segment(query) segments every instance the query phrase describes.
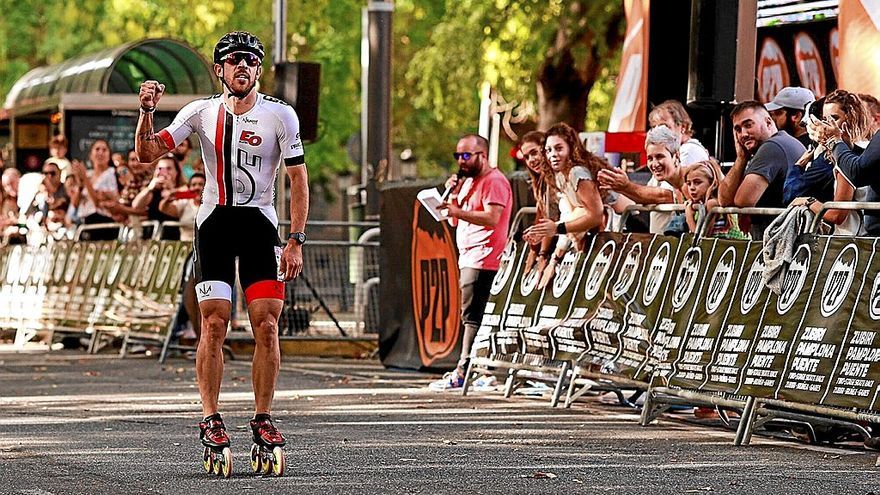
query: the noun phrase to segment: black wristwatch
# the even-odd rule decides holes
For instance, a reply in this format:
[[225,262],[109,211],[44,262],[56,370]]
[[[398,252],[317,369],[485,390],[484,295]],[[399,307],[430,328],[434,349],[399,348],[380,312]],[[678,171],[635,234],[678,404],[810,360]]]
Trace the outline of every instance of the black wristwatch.
[[303,232],[293,232],[288,235],[288,240],[293,240],[299,245],[303,245],[306,241],[306,234]]

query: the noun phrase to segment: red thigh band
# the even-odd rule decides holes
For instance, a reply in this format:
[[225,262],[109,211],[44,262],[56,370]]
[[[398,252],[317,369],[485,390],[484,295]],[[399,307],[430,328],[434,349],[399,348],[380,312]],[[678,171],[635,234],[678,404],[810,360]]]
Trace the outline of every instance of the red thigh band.
[[255,282],[245,289],[245,295],[247,304],[249,304],[256,299],[266,298],[284,300],[285,291],[284,288],[284,283],[276,280],[265,280],[263,281]]

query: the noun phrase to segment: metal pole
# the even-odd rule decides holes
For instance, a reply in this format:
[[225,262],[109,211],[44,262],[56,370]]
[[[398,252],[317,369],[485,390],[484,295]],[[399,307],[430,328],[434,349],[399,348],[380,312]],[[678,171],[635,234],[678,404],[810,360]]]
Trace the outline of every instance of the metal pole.
[[488,139],[490,126],[491,96],[491,86],[489,82],[485,81],[481,84],[480,95],[481,97],[480,106],[479,127],[478,134]]
[[287,0],[274,0],[274,63],[279,64],[285,62],[287,50],[286,44]]
[[367,36],[369,45],[368,52],[367,85],[364,89],[367,96],[366,117],[367,125],[361,129],[365,134],[366,152],[364,166],[367,170],[368,180],[365,184],[367,196],[366,207],[366,218],[375,217],[379,215],[379,202],[377,181],[383,180],[388,176],[391,163],[391,143],[390,134],[391,106],[392,20],[394,5],[392,1],[380,1],[370,0],[367,7]]
[[[286,22],[287,0],[274,0],[273,10],[274,24],[274,44],[273,57],[275,68],[286,61]],[[289,221],[289,192],[288,185],[289,179],[285,171],[283,165],[276,178],[276,193],[275,197],[276,209],[279,221]],[[275,85],[276,89],[282,83],[279,79],[279,75],[276,71],[275,78]]]

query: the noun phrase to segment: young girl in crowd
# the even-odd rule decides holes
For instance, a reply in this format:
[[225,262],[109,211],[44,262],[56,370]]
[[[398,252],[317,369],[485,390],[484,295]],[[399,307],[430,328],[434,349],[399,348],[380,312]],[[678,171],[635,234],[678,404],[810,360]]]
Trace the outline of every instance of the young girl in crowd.
[[[719,184],[722,178],[722,172],[717,162],[712,159],[697,162],[685,169],[685,182],[688,194],[690,198],[686,203],[685,217],[690,231],[695,232],[700,220],[701,207],[705,208],[706,212],[719,205],[717,197]],[[743,240],[749,238],[739,229],[737,214],[711,214],[708,220],[712,224],[706,233],[707,237],[711,237]]]

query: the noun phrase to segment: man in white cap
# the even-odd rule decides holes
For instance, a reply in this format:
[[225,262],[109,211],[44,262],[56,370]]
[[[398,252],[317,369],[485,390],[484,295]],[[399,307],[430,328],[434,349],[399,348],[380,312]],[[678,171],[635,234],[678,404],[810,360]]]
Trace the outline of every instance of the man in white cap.
[[799,124],[805,116],[805,109],[808,104],[815,101],[815,97],[811,90],[801,87],[785,87],[769,102],[765,106],[776,124],[779,130],[783,130],[800,141],[805,147],[809,147],[810,141],[805,127]]
[[[815,101],[815,97],[811,90],[801,87],[785,87],[769,102],[765,106],[780,131],[785,131],[803,144],[805,148],[810,148],[810,140],[805,127],[800,124],[805,115],[806,106],[810,103]],[[795,164],[790,164],[785,181],[783,202],[788,205],[795,197],[803,196],[807,187],[803,169]]]

